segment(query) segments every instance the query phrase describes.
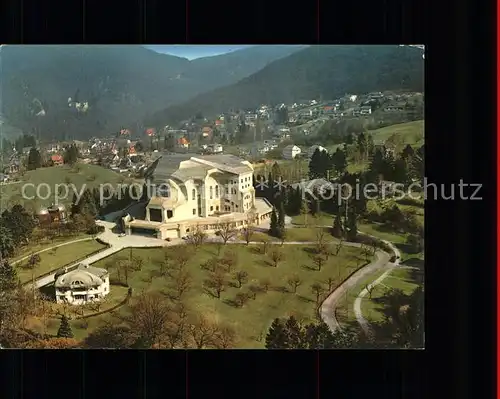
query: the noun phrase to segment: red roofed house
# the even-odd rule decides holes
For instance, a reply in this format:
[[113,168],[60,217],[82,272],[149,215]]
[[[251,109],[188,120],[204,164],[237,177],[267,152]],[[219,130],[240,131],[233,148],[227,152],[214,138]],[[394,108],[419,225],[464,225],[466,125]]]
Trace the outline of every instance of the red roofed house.
[[180,148],[189,148],[189,142],[185,137],[181,137],[183,138],[178,139],[177,144]]
[[219,119],[215,121],[216,126],[220,126],[223,125],[223,121]]
[[54,166],[58,166],[63,164],[64,163],[63,156],[56,154],[51,156],[51,161],[53,162]]

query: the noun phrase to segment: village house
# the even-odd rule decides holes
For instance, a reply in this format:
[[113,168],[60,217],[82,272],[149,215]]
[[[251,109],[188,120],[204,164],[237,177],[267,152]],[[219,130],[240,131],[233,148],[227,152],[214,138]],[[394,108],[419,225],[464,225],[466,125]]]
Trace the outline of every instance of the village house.
[[322,152],[327,152],[328,154],[328,150],[325,148],[319,145],[312,145],[308,150],[308,158],[311,158],[317,149],[318,150]]
[[64,160],[62,155],[59,154],[55,154],[51,156],[51,160],[54,166],[59,166],[64,164]]
[[293,159],[298,156],[301,152],[301,148],[295,145],[287,145],[283,150],[282,155],[284,159],[289,160]]
[[54,285],[55,293],[55,298],[57,303],[68,303],[74,305],[82,305],[90,302],[99,301],[110,293],[110,289],[109,278],[109,274],[107,270],[90,266],[82,263],[72,270],[65,269],[55,274],[55,281]]

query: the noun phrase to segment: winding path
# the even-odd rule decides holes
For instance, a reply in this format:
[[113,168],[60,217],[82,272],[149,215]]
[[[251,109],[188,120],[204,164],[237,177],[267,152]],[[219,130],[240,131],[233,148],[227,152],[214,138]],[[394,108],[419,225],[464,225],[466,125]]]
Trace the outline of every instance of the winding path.
[[399,250],[391,243],[387,241],[381,240],[391,247],[394,252],[396,256],[396,261],[393,263],[388,262],[386,265],[387,270],[379,277],[370,284],[360,292],[356,299],[354,303],[354,311],[356,319],[358,323],[361,327],[363,331],[366,335],[371,335],[372,332],[368,321],[364,317],[361,310],[361,303],[363,299],[368,293],[371,289],[380,284],[389,276],[393,269],[399,266],[400,260],[401,255]]
[[[389,246],[396,255],[396,259],[394,263],[389,262],[390,256],[386,251],[377,250],[375,260],[355,272],[336,288],[322,303],[319,310],[321,318],[329,327],[332,332],[342,327],[336,317],[336,310],[340,301],[347,292],[357,286],[361,280],[367,276],[380,270],[387,269],[380,277],[370,284],[369,289],[381,283],[400,262],[400,252],[393,244],[385,240],[381,240]],[[91,264],[127,248],[161,247],[181,245],[186,243],[181,239],[175,239],[170,242],[151,237],[135,236],[126,236],[122,237],[112,232],[115,223],[104,221],[97,221],[96,224],[103,226],[106,230],[96,237],[100,240],[108,244],[109,248],[74,264],[82,263]],[[365,333],[370,334],[369,322],[361,314],[361,302],[368,292],[365,288],[359,294],[354,304],[356,319]],[[54,280],[55,272],[35,279],[35,284],[37,288],[50,284]],[[282,243],[278,241],[269,241],[269,245],[311,245],[316,241],[286,241]],[[92,236],[59,244],[34,253],[42,253],[58,247],[82,241],[93,240]],[[360,248],[363,244],[343,241],[343,245]],[[246,240],[232,239],[227,244],[246,244]],[[221,238],[210,238],[207,242],[220,242]],[[12,263],[15,264],[29,258],[30,254]],[[292,227],[289,218],[286,223],[287,227]],[[258,241],[252,241],[248,244],[262,244]],[[331,226],[311,226],[315,227],[324,228]],[[360,234],[368,235],[360,232]]]

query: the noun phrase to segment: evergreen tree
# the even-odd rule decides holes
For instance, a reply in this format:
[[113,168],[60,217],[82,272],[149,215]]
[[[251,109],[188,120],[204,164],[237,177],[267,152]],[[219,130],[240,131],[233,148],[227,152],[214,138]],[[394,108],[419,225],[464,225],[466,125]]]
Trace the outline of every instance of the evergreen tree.
[[353,210],[351,210],[348,215],[346,223],[346,238],[350,241],[354,241],[357,237],[357,217]]
[[405,148],[402,150],[401,154],[401,158],[405,160],[406,161],[410,161],[413,157],[415,154],[415,153],[412,146],[409,144],[407,144]]
[[13,253],[15,248],[15,243],[13,239],[11,231],[7,227],[2,224],[0,224],[0,254],[2,258],[10,257]]
[[382,174],[382,179],[384,178],[383,173],[385,169],[385,164],[384,155],[381,149],[377,148],[374,153],[370,163],[368,171],[369,179],[371,182],[378,183]]
[[338,212],[334,219],[332,234],[334,237],[338,238],[342,238],[344,233],[344,231],[340,214]]
[[265,344],[266,349],[286,349],[287,347],[285,346],[286,342],[286,337],[284,325],[280,319],[276,318],[272,323],[266,337],[266,346]]
[[333,166],[335,170],[339,175],[344,173],[346,171],[347,165],[347,159],[345,150],[338,147],[336,151],[332,156],[332,160]]
[[300,214],[303,215],[304,219],[304,225],[307,225],[308,221],[307,218],[309,211],[310,211],[308,202],[306,198],[304,193],[304,197],[302,200],[300,210]]
[[74,336],[73,332],[72,331],[71,326],[68,319],[64,314],[61,319],[60,327],[59,328],[57,333],[57,337],[60,338],[73,338]]
[[273,206],[272,214],[271,212],[270,225],[269,234],[274,237],[279,237],[279,233],[280,231],[279,227],[279,223],[276,211],[276,210]]
[[42,159],[40,153],[37,149],[33,147],[30,151],[28,156],[27,165],[27,169],[30,170],[34,170],[41,167],[42,165]]
[[11,291],[18,287],[19,283],[19,279],[17,274],[17,270],[6,260],[0,260],[0,292]]
[[64,153],[63,155],[64,163],[67,164],[72,165],[76,163],[78,158],[79,152],[77,146],[73,144],[66,148]]
[[280,177],[282,180],[282,174],[278,163],[276,161],[272,166],[271,170],[271,174],[272,178],[276,181],[280,181]]
[[291,349],[300,349],[305,347],[303,334],[304,332],[302,326],[298,322],[292,314],[285,323],[284,327],[286,339],[285,347]]
[[282,201],[281,200],[279,204],[278,215],[278,225],[280,232],[284,231],[285,227],[285,213],[284,202]]
[[394,165],[393,180],[397,183],[401,183],[405,185],[409,184],[411,181],[410,173],[409,168],[407,162],[402,158],[400,158],[395,161]]

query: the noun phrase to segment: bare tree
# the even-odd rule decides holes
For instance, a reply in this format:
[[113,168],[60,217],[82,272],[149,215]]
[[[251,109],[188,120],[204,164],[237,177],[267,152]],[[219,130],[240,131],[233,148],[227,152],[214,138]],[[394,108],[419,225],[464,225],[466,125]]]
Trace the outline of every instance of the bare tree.
[[237,282],[238,284],[238,288],[242,288],[242,284],[246,283],[248,278],[248,273],[245,271],[237,271],[234,276],[234,278]]
[[239,292],[236,295],[234,300],[238,307],[243,307],[245,303],[247,303],[249,299],[249,297],[247,293]]
[[217,225],[217,233],[222,239],[224,244],[227,244],[227,242],[237,235],[237,231],[234,227],[234,221],[230,220],[229,221],[219,222]]
[[176,295],[176,299],[181,300],[183,295],[189,291],[192,287],[192,277],[190,273],[181,269],[175,276],[173,282]]
[[236,331],[230,326],[222,326],[216,334],[215,339],[215,347],[219,349],[228,349],[234,347],[236,340],[237,336],[236,335]]
[[207,237],[207,234],[199,227],[201,226],[196,226],[187,236],[187,242],[191,244],[196,248],[202,245],[205,241]]
[[274,267],[278,267],[279,262],[281,262],[284,258],[284,254],[281,250],[277,249],[273,249],[269,255]]
[[243,230],[243,236],[245,241],[248,246],[253,236],[255,232],[255,229],[253,225],[248,224]]
[[336,247],[335,256],[338,256],[343,247],[343,243],[344,241],[342,238],[337,245]]
[[366,286],[365,284],[365,288],[368,293],[370,301],[372,298],[372,294],[375,287],[375,286],[371,284],[367,284]]
[[131,329],[137,333],[149,346],[154,344],[160,343],[160,339],[166,331],[166,325],[169,319],[171,308],[163,297],[155,293],[143,293],[136,298],[130,306],[130,315],[126,319],[130,325]]
[[225,267],[227,272],[231,273],[233,267],[235,267],[238,263],[238,255],[236,252],[232,251],[226,251],[224,255],[219,261],[220,264],[224,267]]
[[262,278],[259,283],[262,288],[264,292],[268,292],[269,289],[271,285],[271,281],[267,278]]
[[184,269],[193,256],[193,252],[188,249],[188,248],[184,246],[177,247],[174,253],[174,260],[177,266],[177,269],[180,270]]
[[319,305],[320,297],[324,292],[324,288],[318,283],[315,283],[311,285],[311,289],[312,291],[316,296],[316,305]]
[[188,310],[185,304],[179,301],[172,309],[170,313],[170,319],[167,324],[166,329],[165,338],[170,348],[176,348],[185,340],[188,328]]
[[293,275],[289,277],[287,281],[288,285],[292,288],[294,294],[295,293],[297,292],[297,288],[302,284],[302,281],[298,275]]
[[369,262],[372,252],[371,248],[365,245],[362,245],[361,247],[361,251],[364,256],[366,262]]
[[312,258],[315,265],[317,266],[319,272],[320,270],[321,272],[322,267],[326,261],[326,259],[324,255],[322,254],[318,254],[314,256]]
[[193,324],[190,325],[189,329],[190,335],[193,341],[196,348],[201,349],[216,345],[215,344],[219,330],[217,325],[213,322],[209,320],[203,315],[199,315],[197,321]]
[[316,249],[317,253],[324,253],[326,248],[326,233],[324,228],[320,227],[316,229]]
[[262,254],[267,254],[267,253],[269,246],[269,239],[265,238],[264,237],[261,241],[262,243],[261,250]]
[[330,277],[328,277],[327,282],[328,288],[328,292],[331,292],[336,281],[334,278]]
[[224,272],[221,268],[217,268],[214,272],[210,274],[209,278],[204,282],[206,287],[214,291],[216,297],[219,299],[221,298],[221,294],[226,288],[227,281]]
[[249,287],[249,295],[253,298],[251,299],[255,300],[258,293],[261,292],[262,292],[262,288],[260,286],[251,284]]
[[200,266],[202,267],[200,268],[205,269],[211,272],[214,272],[217,267],[219,263],[219,259],[217,258],[211,258],[209,259]]
[[285,229],[281,229],[283,230],[280,233],[280,246],[283,247],[285,241],[286,241],[288,233],[287,232]]

